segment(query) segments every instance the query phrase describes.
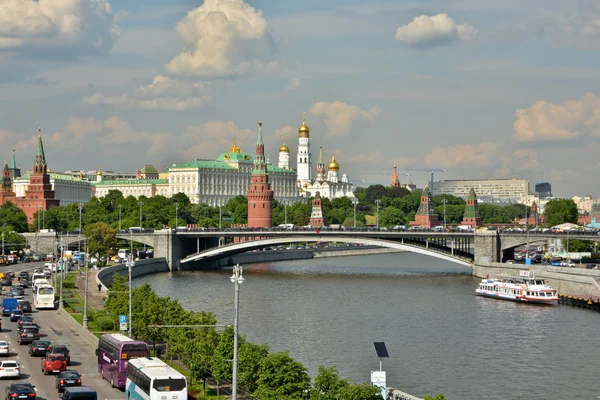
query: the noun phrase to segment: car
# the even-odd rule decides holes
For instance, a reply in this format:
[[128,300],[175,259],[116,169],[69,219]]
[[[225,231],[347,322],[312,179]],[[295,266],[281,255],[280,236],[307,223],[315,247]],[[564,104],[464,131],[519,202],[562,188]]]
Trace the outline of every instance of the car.
[[9,351],[9,343],[6,341],[2,340],[1,342],[0,340],[0,355],[8,356],[10,354]]
[[25,290],[23,287],[19,286],[14,286],[10,288],[10,293],[15,293],[16,296],[24,296],[25,292]]
[[0,286],[12,286],[12,279],[6,276],[4,276],[4,277],[0,279]]
[[47,354],[41,361],[41,366],[42,372],[46,375],[50,373],[60,373],[61,371],[65,371],[67,367],[67,363],[65,357],[61,354]]
[[5,360],[0,362],[0,378],[13,378],[20,379],[20,368],[18,363],[14,360]]
[[38,340],[40,337],[39,329],[36,327],[26,327],[22,329],[22,330],[18,335],[18,342],[20,345],[30,343],[35,340]]
[[66,345],[52,345],[50,349],[47,354],[61,354],[66,358],[67,364],[68,365],[70,365],[70,351]]
[[17,308],[21,310],[25,313],[31,313],[32,311],[32,307],[30,301],[26,300],[20,300],[19,299]]
[[51,345],[51,341],[45,340],[35,340],[29,344],[29,355],[32,356],[44,356],[50,351]]
[[20,325],[19,325],[17,329],[19,333],[23,331],[24,329],[29,328],[35,328],[39,330],[41,328],[33,321],[25,321]]
[[33,317],[29,314],[24,314],[18,319],[17,324],[17,326],[21,326],[22,325],[26,322],[32,322],[34,321]]
[[66,387],[74,387],[82,385],[81,380],[81,376],[78,371],[72,370],[66,370],[59,373],[56,378],[56,388],[58,391],[58,393],[63,393]]
[[97,400],[98,396],[97,391],[93,388],[85,386],[80,386],[78,387],[67,387],[62,394],[59,395],[59,399],[66,400],[84,399],[87,400]]
[[24,271],[23,271],[19,273],[18,277],[18,281],[22,281],[23,280],[28,281],[30,279],[29,274],[28,272]]
[[13,310],[10,314],[10,320],[11,322],[15,322],[19,320],[23,315],[23,311],[21,310]]
[[36,395],[35,386],[30,383],[25,382],[21,383],[14,383],[9,386],[6,386],[5,391],[5,400],[16,399],[21,399],[36,400]]

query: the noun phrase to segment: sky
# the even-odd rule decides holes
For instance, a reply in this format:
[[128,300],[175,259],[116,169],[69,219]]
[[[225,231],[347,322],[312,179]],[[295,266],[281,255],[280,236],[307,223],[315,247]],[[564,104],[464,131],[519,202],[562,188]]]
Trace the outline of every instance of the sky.
[[149,163],[158,168],[195,159],[215,159],[231,146],[235,134],[242,151],[254,154],[258,120],[262,121],[266,153],[272,163],[277,163],[279,146],[288,143],[295,169],[298,134],[304,112],[311,131],[311,147],[315,163],[321,145],[327,162],[334,155],[342,170],[358,185],[389,184],[393,165],[397,163],[401,183],[411,181],[423,187],[434,169],[436,179],[521,178],[534,182],[549,181],[556,196],[600,195],[595,177],[599,167],[600,109],[600,2],[593,0],[412,0],[312,0],[294,1],[254,0],[0,0],[0,156],[9,161],[13,148],[23,171],[32,166],[38,127],[41,131],[50,170],[107,170],[130,173]]

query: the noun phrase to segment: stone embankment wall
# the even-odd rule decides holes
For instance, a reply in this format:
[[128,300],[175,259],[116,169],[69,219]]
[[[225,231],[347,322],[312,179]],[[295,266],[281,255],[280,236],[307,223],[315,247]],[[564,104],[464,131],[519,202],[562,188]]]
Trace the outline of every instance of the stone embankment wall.
[[[160,272],[169,272],[170,270],[165,258],[154,258],[152,259],[136,260],[132,269],[132,278],[148,274]],[[99,271],[96,278],[98,282],[102,284],[105,288],[112,286],[113,276],[116,272],[117,274],[128,277],[128,267],[124,264],[120,264],[118,265],[104,268]]]
[[491,277],[496,277],[502,274],[509,276],[518,276],[520,270],[529,270],[532,275],[538,277],[545,279],[549,285],[556,289],[559,294],[570,295],[583,295],[600,296],[600,285],[597,280],[600,280],[600,271],[575,267],[571,268],[561,267],[555,267],[536,264],[532,265],[496,263],[483,264],[475,264],[473,268],[473,275],[479,277],[483,278],[488,275]]

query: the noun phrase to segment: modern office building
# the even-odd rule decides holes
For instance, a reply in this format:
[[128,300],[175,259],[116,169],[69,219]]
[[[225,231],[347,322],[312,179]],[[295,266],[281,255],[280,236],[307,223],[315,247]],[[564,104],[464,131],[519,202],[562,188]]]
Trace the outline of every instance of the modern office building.
[[548,197],[552,197],[552,191],[551,184],[547,182],[543,182],[535,184],[535,192],[539,194],[538,195],[540,199],[544,199]]
[[442,180],[434,182],[435,195],[448,194],[463,198],[467,198],[472,188],[476,192],[479,199],[488,199],[488,198],[507,201],[518,201],[529,194],[529,181],[522,179],[482,179],[478,180]]

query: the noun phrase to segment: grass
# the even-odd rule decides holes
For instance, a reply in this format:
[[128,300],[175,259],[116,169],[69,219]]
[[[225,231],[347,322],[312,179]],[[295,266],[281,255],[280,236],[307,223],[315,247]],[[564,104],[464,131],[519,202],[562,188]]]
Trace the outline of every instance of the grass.
[[[63,296],[64,310],[68,312],[79,324],[83,325],[83,320],[84,300],[75,288],[75,281],[78,274],[77,272],[69,272],[63,282]],[[99,328],[95,321],[96,319],[96,310],[88,306],[87,310],[88,316],[88,330],[91,332],[98,331]]]
[[377,223],[377,216],[375,215],[365,215],[366,223],[366,225],[376,225]]

